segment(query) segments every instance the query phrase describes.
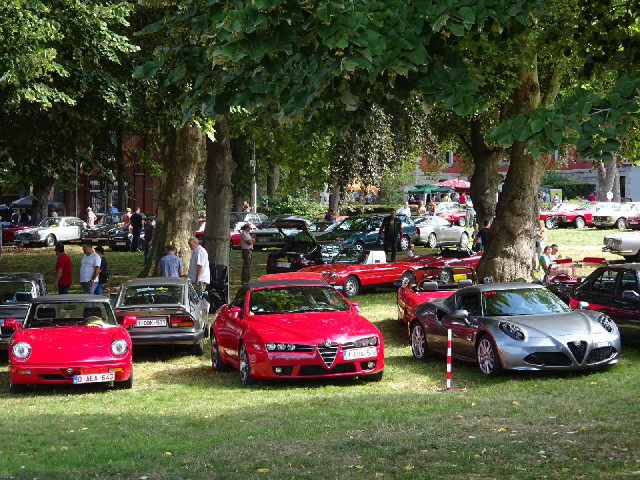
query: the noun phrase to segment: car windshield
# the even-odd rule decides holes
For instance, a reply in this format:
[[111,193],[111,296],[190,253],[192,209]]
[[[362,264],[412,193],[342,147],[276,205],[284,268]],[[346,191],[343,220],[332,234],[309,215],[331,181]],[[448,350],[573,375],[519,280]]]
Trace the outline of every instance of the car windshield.
[[249,312],[254,315],[277,314],[317,311],[343,311],[350,310],[351,306],[334,288],[319,286],[293,286],[255,289],[250,292],[249,305]]
[[25,322],[23,328],[61,327],[66,326],[93,326],[97,327],[118,326],[109,303],[103,302],[89,302],[75,301],[73,302],[63,302],[32,304]]
[[246,214],[245,213],[237,212],[231,212],[230,215],[230,222],[241,222],[245,221]]
[[353,249],[355,250],[343,250],[338,253],[331,261],[331,263],[336,264],[361,264],[365,262],[369,253],[365,251],[360,251]]
[[369,223],[369,219],[365,218],[349,218],[344,220],[334,228],[335,231],[364,231]]
[[127,306],[132,305],[155,304],[181,304],[183,296],[183,286],[179,285],[159,285],[155,286],[135,286],[126,287],[123,296],[122,305]]
[[0,281],[0,304],[5,305],[9,304],[28,303],[32,298],[32,285],[30,282],[16,281]]
[[122,214],[120,213],[116,213],[112,214],[108,214],[104,215],[99,219],[98,225],[111,225],[120,223],[122,221],[121,218]]
[[48,217],[50,218],[45,218],[37,225],[40,227],[55,227],[64,224],[64,220],[63,220],[58,217]]
[[523,288],[519,289],[484,291],[482,295],[483,310],[486,316],[511,316],[526,315],[545,314],[566,312],[570,310],[558,297],[549,291],[543,288]]

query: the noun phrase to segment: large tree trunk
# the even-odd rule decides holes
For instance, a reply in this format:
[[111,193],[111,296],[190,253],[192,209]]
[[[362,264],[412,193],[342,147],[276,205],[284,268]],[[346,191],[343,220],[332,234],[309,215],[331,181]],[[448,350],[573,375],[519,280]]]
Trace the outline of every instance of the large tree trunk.
[[470,123],[470,135],[471,141],[469,146],[474,162],[474,172],[471,178],[471,196],[476,214],[476,220],[482,227],[484,220],[491,220],[495,217],[497,190],[499,185],[502,180],[502,176],[498,172],[499,163],[503,152],[503,148],[488,148],[484,140],[485,132],[483,117],[475,117]]
[[177,129],[172,129],[167,136],[166,145],[166,153],[163,163],[155,233],[153,243],[153,255],[152,260],[143,270],[139,276],[155,275],[158,262],[165,254],[165,246],[173,244],[176,248],[176,254],[182,259],[186,269],[189,263],[192,253],[188,245],[188,239],[193,236],[197,226],[197,188],[205,163],[205,136],[201,129],[195,126],[188,126]]
[[[535,248],[534,237],[539,218],[539,207],[536,194],[549,158],[547,154],[534,158],[526,152],[526,144],[516,140],[511,149],[510,165],[497,207],[496,218],[491,228],[491,240],[477,268],[479,278],[493,277],[494,281],[513,281],[519,278],[527,279],[531,277],[532,260]],[[518,73],[521,84],[515,96],[514,112],[519,112],[523,107],[530,111],[540,104],[540,91],[537,72],[537,60],[534,56],[530,68],[524,68]]]
[[269,158],[268,159],[267,187],[267,194],[270,198],[275,194],[279,184],[280,180],[280,167],[273,159]]
[[33,182],[33,197],[35,197],[32,202],[31,213],[31,224],[36,225],[44,218],[48,217],[48,197],[53,185],[53,179],[40,179]]
[[126,175],[123,146],[123,131],[120,126],[116,131],[117,140],[116,155],[116,167],[117,191],[117,204],[115,205],[119,212],[125,212],[127,205],[127,195],[125,183],[126,183]]
[[207,221],[204,233],[204,239],[209,258],[210,265],[229,265],[229,216],[232,198],[231,178],[235,165],[232,154],[228,122],[225,116],[215,122],[215,142],[207,140],[206,187],[206,201]]
[[612,160],[604,162],[599,160],[596,164],[596,169],[598,181],[596,193],[598,201],[608,201],[607,195],[608,191],[613,193],[612,201],[616,202],[620,202],[620,177],[615,156]]
[[331,189],[329,199],[329,208],[334,210],[337,215],[339,211],[340,200],[341,196],[341,186],[332,186]]

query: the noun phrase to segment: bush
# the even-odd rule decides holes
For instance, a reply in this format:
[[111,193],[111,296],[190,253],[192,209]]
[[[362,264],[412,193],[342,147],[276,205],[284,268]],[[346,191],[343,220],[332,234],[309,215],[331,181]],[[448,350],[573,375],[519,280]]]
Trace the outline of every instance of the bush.
[[316,216],[326,214],[328,209],[327,204],[287,195],[283,197],[270,200],[269,208],[265,212],[267,215],[272,216],[280,214],[286,214],[299,215],[310,219]]
[[554,171],[546,171],[542,180],[542,186],[554,189],[562,189],[562,194],[563,200],[574,199],[586,199],[586,197],[596,189],[595,184],[590,183],[567,180],[566,177]]

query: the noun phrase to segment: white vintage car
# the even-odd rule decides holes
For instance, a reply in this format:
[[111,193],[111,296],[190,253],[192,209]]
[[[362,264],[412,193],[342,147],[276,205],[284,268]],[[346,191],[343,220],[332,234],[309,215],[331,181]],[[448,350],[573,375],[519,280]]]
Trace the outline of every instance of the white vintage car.
[[603,241],[604,243],[603,251],[607,251],[622,256],[629,261],[640,261],[640,232],[633,232],[619,233],[605,236]]
[[616,203],[605,204],[605,207],[598,209],[598,211],[593,214],[592,219],[593,224],[598,228],[616,228],[623,230],[627,228],[627,223],[628,219],[634,217],[640,210],[640,202],[631,202],[622,204]]
[[20,242],[24,246],[36,244],[43,244],[47,246],[54,246],[57,242],[79,241],[82,233],[87,227],[86,223],[77,217],[64,217],[49,217],[45,218],[39,223],[37,227],[25,229],[15,233],[16,242]]

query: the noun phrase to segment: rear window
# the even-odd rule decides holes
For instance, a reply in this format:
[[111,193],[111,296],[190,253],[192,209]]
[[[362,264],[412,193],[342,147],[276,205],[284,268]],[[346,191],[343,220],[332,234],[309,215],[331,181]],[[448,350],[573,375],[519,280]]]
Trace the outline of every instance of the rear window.
[[183,295],[183,286],[179,285],[170,285],[166,286],[149,286],[127,287],[124,292],[123,296],[122,305],[126,306],[133,305],[156,304],[178,304],[182,303]]
[[28,303],[32,298],[32,285],[30,282],[14,281],[2,281],[0,284],[0,304],[5,305],[20,303]]

